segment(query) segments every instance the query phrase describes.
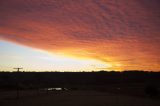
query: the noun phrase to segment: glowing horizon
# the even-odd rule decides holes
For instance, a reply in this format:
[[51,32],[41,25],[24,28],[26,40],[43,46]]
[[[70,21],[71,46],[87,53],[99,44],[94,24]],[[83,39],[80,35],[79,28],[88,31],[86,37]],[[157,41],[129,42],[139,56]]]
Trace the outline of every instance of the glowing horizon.
[[[24,47],[26,46],[21,46],[7,42],[2,42],[1,40],[0,45],[0,47],[3,48],[3,52],[5,53],[0,52],[1,55],[0,58],[3,63],[0,64],[0,71],[17,71],[12,68],[17,67],[23,67],[22,71],[60,71],[74,71],[72,72],[81,71],[98,71],[100,67],[101,68],[106,68],[110,66],[100,61],[91,59],[82,59],[70,58],[66,56],[59,55],[51,53],[48,53],[44,51],[32,48]],[[8,53],[6,52],[12,52],[12,51],[16,53]],[[11,48],[13,49],[11,50],[7,50]],[[5,45],[5,47],[3,46],[1,45]],[[16,52],[21,52],[19,53]]]

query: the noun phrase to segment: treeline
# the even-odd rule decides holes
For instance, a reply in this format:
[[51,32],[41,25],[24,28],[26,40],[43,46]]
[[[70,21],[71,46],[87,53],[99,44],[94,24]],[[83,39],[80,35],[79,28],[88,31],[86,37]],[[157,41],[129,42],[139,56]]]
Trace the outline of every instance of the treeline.
[[109,72],[102,71],[98,72],[0,72],[0,89],[16,89],[17,87],[18,86],[23,89],[30,89],[38,87],[38,88],[51,87],[65,86],[80,85],[100,85],[119,84],[129,84],[134,83],[153,84],[159,84],[160,80],[160,72],[152,72],[138,71],[134,71],[114,72]]

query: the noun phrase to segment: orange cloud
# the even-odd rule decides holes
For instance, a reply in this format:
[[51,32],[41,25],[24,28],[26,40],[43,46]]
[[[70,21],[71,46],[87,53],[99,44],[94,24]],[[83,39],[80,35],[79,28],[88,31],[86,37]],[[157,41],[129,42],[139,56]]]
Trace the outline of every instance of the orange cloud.
[[113,65],[112,69],[117,69],[121,70],[126,69],[132,69],[155,70],[160,70],[160,59],[159,57],[160,51],[159,47],[160,43],[160,20],[159,22],[160,15],[159,4],[160,4],[159,0],[116,0],[118,1],[112,0],[44,0],[1,0],[0,7],[0,38],[4,40],[9,40],[15,42],[35,48],[39,48],[51,52],[71,56],[82,58],[92,58],[97,59],[103,61],[107,63],[112,63]]

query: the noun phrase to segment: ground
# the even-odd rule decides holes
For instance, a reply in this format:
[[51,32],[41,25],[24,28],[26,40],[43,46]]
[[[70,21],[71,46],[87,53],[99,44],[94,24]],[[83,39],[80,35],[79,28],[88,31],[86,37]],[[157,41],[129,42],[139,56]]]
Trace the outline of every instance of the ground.
[[80,90],[76,90],[74,91],[56,91],[48,92],[48,95],[46,92],[42,92],[38,93],[35,91],[22,91],[21,90],[19,99],[16,99],[16,93],[15,91],[5,92],[0,91],[0,106],[160,106],[160,101],[155,99],[153,99],[146,97],[141,97],[127,96],[118,94],[114,94],[105,92],[101,92],[88,90],[89,91]]

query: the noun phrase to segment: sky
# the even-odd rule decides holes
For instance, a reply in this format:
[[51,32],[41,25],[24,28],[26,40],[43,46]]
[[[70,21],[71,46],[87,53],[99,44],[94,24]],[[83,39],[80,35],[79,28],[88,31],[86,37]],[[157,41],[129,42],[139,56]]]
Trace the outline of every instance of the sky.
[[77,71],[93,71],[100,70],[97,68],[104,68],[108,67],[105,63],[100,61],[88,59],[82,60],[84,59],[78,60],[74,58],[69,58],[62,56],[54,54],[48,53],[50,52],[43,51],[39,49],[31,48],[23,46],[22,46],[8,42],[1,41],[0,44],[1,51],[0,52],[1,55],[0,56],[1,63],[0,64],[0,71],[17,71],[17,70],[13,68],[23,68],[21,71],[61,71],[61,72],[68,71],[76,72]]
[[105,70],[135,70],[160,71],[160,21],[160,8],[159,10],[160,0],[13,0],[0,0],[0,64],[1,70],[10,70],[14,67],[24,67],[28,70],[56,70],[67,71],[65,70],[80,71],[87,70],[87,71],[104,69]]

